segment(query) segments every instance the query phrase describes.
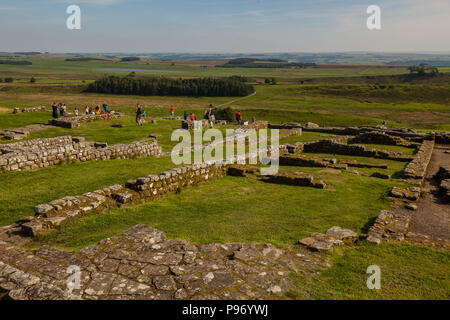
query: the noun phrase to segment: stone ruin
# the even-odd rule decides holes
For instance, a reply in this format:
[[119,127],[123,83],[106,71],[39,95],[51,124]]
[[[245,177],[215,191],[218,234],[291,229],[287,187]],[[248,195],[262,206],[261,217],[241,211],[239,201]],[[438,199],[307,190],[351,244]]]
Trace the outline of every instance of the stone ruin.
[[17,114],[21,112],[23,113],[32,112],[44,112],[46,111],[46,107],[44,106],[39,106],[41,107],[36,107],[24,108],[21,110],[18,108],[14,108],[13,113],[13,114]]
[[404,139],[398,136],[389,135],[384,132],[372,131],[361,133],[354,137],[348,140],[348,143],[362,143],[375,144],[388,145],[408,147],[416,148],[417,144]]
[[428,165],[431,159],[435,143],[434,140],[424,140],[420,146],[412,161],[405,167],[404,172],[404,178],[409,180],[411,183],[415,183],[421,185],[425,176]]
[[319,233],[314,233],[309,237],[299,240],[299,244],[300,244],[314,251],[328,251],[332,250],[333,246],[347,244],[354,244],[358,239],[358,234],[351,230],[342,228],[337,226],[332,226],[325,234]]
[[450,165],[446,165],[448,166],[441,166],[436,176],[437,181],[438,179],[439,188],[439,192],[441,196],[444,203],[450,203]]
[[54,119],[50,119],[47,124],[51,125],[66,128],[75,128],[80,127],[81,123],[101,120],[105,120],[105,117],[109,117],[110,119],[122,117],[122,113],[113,111],[109,114],[94,114],[96,115],[88,114],[89,115],[83,114],[78,116],[72,117],[62,117]]
[[69,136],[63,136],[55,138],[44,138],[2,145],[0,145],[0,172],[6,172],[17,171],[42,168],[55,165],[66,162],[77,161],[120,159],[139,157],[159,156],[161,153],[161,148],[155,140],[143,141],[134,142],[130,144],[120,144],[108,147],[106,143],[92,142],[86,142],[84,138],[80,137],[76,138]]
[[[295,286],[289,275],[293,272],[301,272],[314,273],[327,265],[324,254],[312,252],[300,246],[291,246],[281,249],[269,244],[221,244],[217,243],[198,245],[188,241],[168,240],[163,232],[144,225],[136,225],[119,236],[105,239],[96,244],[84,248],[72,254],[52,247],[44,246],[36,250],[30,251],[0,241],[0,292],[4,292],[9,299],[20,300],[48,299],[53,300],[87,300],[148,299],[155,300],[186,299],[225,300],[256,299],[275,299],[286,298],[285,294]],[[69,290],[67,267],[78,266],[81,272],[80,289]]]
[[390,160],[403,161],[407,162],[413,160],[413,157],[404,155],[398,152],[393,152],[382,150],[372,149],[362,145],[350,145],[345,143],[339,142],[333,139],[323,139],[314,142],[304,143],[303,146],[303,152],[314,153],[326,153],[344,155],[367,157],[371,157],[376,158]]
[[29,132],[30,131],[25,128],[17,128],[13,129],[6,129],[0,130],[0,136],[5,140],[20,140],[24,139],[28,136]]

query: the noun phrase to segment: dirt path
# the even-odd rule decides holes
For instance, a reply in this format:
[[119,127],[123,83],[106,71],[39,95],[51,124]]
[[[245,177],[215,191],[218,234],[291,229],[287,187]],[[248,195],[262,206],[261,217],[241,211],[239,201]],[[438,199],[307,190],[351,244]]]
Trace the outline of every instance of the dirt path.
[[446,164],[450,164],[450,153],[445,153],[445,151],[450,151],[450,146],[446,145],[436,145],[429,165],[423,187],[423,190],[429,193],[427,197],[418,203],[418,210],[411,213],[411,231],[417,233],[429,236],[433,238],[439,238],[447,240],[450,240],[450,205],[442,202],[438,195],[438,188],[437,181],[433,178],[438,171],[440,166]]

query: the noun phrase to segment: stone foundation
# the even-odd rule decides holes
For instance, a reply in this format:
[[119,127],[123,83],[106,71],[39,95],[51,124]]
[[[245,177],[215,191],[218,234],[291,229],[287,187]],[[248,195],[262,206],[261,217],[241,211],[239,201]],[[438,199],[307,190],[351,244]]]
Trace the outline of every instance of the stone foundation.
[[438,180],[439,188],[439,193],[441,196],[444,203],[450,203],[450,165],[448,166],[441,166],[437,174],[436,175],[436,179]]
[[261,180],[267,182],[279,184],[299,186],[304,186],[323,189],[327,186],[322,180],[315,179],[313,175],[299,172],[295,172],[293,173],[281,173],[274,175],[261,176]]
[[417,145],[398,136],[393,136],[383,132],[371,131],[370,132],[362,133],[348,140],[348,143],[364,143],[373,144],[390,145],[397,146],[410,147],[415,148]]
[[336,141],[335,139],[326,139],[313,142],[305,143],[303,147],[303,152],[316,153],[325,153],[334,154],[355,156],[370,157],[390,160],[403,161],[407,162],[413,160],[413,157],[403,155],[402,153],[373,149],[368,148],[362,145],[350,145]]
[[[49,120],[48,123],[50,125],[62,127],[67,128],[75,128],[80,127],[81,123],[101,120],[105,120],[105,119],[108,115],[102,114],[97,115],[97,114],[93,115],[89,115],[84,114],[74,117],[63,117]],[[110,119],[117,118],[121,117],[123,115],[121,113],[112,111],[109,115],[109,116]]]
[[142,157],[159,156],[161,153],[161,148],[155,140],[134,142],[130,144],[120,144],[108,147],[106,143],[88,142],[84,141],[84,138],[74,138],[67,135],[62,137],[38,139],[3,145],[0,146],[0,171],[5,172],[18,171],[41,168],[55,165],[67,162],[78,161],[122,159],[137,157]]
[[390,212],[391,211],[382,210],[376,220],[373,226],[369,230],[367,240],[370,242],[376,243],[378,244],[386,240],[393,240],[402,241],[405,239],[405,235],[408,233],[411,217],[403,214]]
[[[5,292],[8,298],[16,300],[33,300],[38,299],[61,300],[72,299],[93,300],[148,299],[152,300],[193,299],[209,300],[214,299],[231,300],[246,299],[286,299],[285,294],[295,286],[289,276],[293,272],[313,272],[326,266],[326,262],[322,254],[310,252],[299,246],[286,247],[281,249],[269,244],[220,244],[216,243],[199,245],[186,241],[168,240],[163,232],[144,225],[136,225],[123,233],[123,235],[105,239],[96,244],[84,248],[72,254],[55,248],[44,246],[36,250],[30,251],[0,242],[0,292]],[[81,272],[80,288],[71,291],[67,289],[68,266],[78,266]]]
[[433,152],[434,146],[434,140],[424,140],[419,149],[415,155],[413,160],[407,165],[404,171],[404,178],[408,179],[410,183],[422,184]]

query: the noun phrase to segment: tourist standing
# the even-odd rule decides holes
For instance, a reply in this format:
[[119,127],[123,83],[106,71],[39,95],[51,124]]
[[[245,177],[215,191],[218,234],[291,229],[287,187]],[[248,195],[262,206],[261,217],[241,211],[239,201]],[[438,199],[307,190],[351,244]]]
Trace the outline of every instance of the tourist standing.
[[184,120],[187,120],[188,118],[188,114],[185,110],[184,112]]
[[210,104],[208,115],[208,119],[210,124],[210,128],[214,128],[213,127],[215,120],[214,109],[212,104]]
[[74,114],[77,118],[78,114],[78,110],[75,106],[74,110]]
[[52,106],[52,114],[53,118],[58,118],[58,107],[55,102],[54,102]]
[[136,121],[139,126],[142,126],[142,116],[143,112],[142,105],[141,107],[138,103],[136,110]]
[[175,107],[171,106],[170,111],[170,115],[173,116],[174,116],[174,108]]
[[85,109],[85,113],[86,115],[90,114],[90,108],[86,105]]
[[191,121],[195,121],[195,115],[192,113],[190,113],[190,119]]
[[240,111],[238,111],[235,116],[236,116],[236,120],[238,124],[240,124],[242,119],[242,116]]

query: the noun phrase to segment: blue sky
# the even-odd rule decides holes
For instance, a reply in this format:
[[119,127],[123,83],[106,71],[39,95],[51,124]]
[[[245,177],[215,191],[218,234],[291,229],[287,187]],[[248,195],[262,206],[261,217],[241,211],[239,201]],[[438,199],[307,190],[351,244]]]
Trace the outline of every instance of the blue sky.
[[[387,51],[405,52],[418,51],[441,51],[450,52],[449,32],[450,28],[450,0],[292,0],[183,0],[0,0],[0,51],[98,52],[292,52]],[[373,4],[379,5],[381,9],[382,30],[370,31],[366,28],[366,8]],[[66,9],[71,3],[81,7],[81,30],[68,30],[65,23],[68,16]]]

